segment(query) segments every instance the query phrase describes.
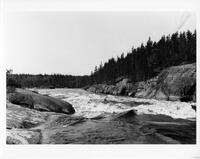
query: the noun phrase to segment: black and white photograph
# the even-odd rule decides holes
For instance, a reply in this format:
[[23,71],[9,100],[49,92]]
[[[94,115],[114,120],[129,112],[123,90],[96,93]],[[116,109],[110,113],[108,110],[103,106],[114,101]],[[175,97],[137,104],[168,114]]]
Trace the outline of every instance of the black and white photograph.
[[197,145],[197,90],[196,86],[197,82],[196,74],[197,62],[197,16],[195,11],[182,10],[164,11],[79,11],[18,11],[13,9],[4,15],[4,50],[6,89],[6,134],[5,145],[16,145],[91,145]]

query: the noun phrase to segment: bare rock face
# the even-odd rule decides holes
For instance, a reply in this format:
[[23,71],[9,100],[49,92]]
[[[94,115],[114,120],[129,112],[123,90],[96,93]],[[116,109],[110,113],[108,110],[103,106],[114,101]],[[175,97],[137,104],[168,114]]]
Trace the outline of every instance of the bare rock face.
[[88,90],[88,91],[96,93],[101,93],[117,95],[128,95],[133,97],[142,98],[150,98],[175,101],[179,100],[187,102],[188,101],[196,101],[196,63],[192,63],[194,64],[190,64],[170,67],[166,69],[165,69],[157,76],[153,78],[146,81],[143,81],[132,84],[128,78],[120,78],[117,80],[115,85],[110,85],[100,84],[91,86]]
[[40,142],[41,135],[40,132],[30,130],[20,129],[16,129],[8,130],[7,128],[7,136],[6,143],[9,144],[39,144]]
[[8,93],[8,95],[7,97],[10,102],[14,104],[20,105],[24,107],[42,111],[47,111],[56,112],[60,113],[71,114],[75,113],[75,111],[71,104],[64,101],[47,96],[42,95],[26,90],[20,89],[16,89],[14,93]]
[[42,135],[40,130],[38,129],[33,129],[43,124],[48,121],[49,116],[55,114],[73,114],[75,111],[71,104],[54,98],[53,97],[45,96],[26,90],[20,89],[16,89],[14,92],[8,93],[7,97],[8,99],[6,105],[7,110],[6,113],[6,130],[7,136],[6,143],[9,144],[37,144],[41,143],[41,141]]
[[48,116],[49,115],[45,112],[41,112],[36,110],[23,107],[7,102],[6,119],[6,125],[7,129],[18,128],[24,128],[22,129],[34,127],[40,124],[45,122]]
[[50,112],[41,112],[36,110],[23,107],[10,103],[7,101],[6,120],[6,136],[7,134],[6,143],[9,144],[36,144],[40,143],[41,138],[41,134],[40,131],[35,130],[31,130],[31,129],[40,125],[41,124],[45,123],[48,118],[49,114],[48,113]]
[[96,84],[88,88],[87,91],[97,93],[111,94],[116,95],[128,95],[128,94],[131,90],[133,86],[133,85],[134,84],[130,83],[130,79],[126,78],[120,78],[116,80],[116,84],[114,85],[100,84]]
[[42,141],[43,144],[182,144],[180,143],[194,144],[196,139],[195,134],[195,122],[184,120],[178,119],[174,120],[174,119],[168,116],[162,115],[137,115],[134,110],[131,110],[117,114],[114,114],[108,117],[88,119],[80,117],[70,116],[64,115],[60,116],[56,115],[51,117],[51,118],[45,125],[42,130],[43,134]]
[[116,84],[116,88],[118,91],[117,95],[118,94],[120,95],[127,94],[127,91],[129,86],[130,80],[127,78],[125,78],[123,79]]
[[164,70],[160,73],[155,81],[151,81],[151,80],[145,82],[143,89],[137,91],[137,92],[134,97],[148,98],[163,99],[175,101],[178,100],[187,101],[191,101],[191,100],[195,101],[196,87],[196,62],[192,64],[170,67]]
[[[42,140],[42,134],[41,129],[39,129],[40,126],[45,124],[49,122],[49,118],[52,116],[59,116],[57,117],[64,116],[63,119],[67,120],[64,122],[69,122],[72,121],[70,117],[70,115],[62,114],[64,113],[59,113],[43,111],[42,112],[34,109],[31,109],[23,107],[22,106],[13,104],[8,101],[7,100],[6,108],[7,106],[6,115],[6,137],[7,135],[6,142],[8,144],[41,144]],[[62,120],[57,121],[59,122],[63,122]],[[73,120],[77,123],[79,121]],[[51,122],[54,123],[56,122]]]

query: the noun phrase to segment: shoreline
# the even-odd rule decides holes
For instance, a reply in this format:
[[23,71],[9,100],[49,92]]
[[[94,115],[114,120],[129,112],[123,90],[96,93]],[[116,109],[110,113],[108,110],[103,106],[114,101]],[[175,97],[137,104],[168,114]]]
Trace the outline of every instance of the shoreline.
[[[191,116],[197,114],[193,111],[188,114],[184,114],[180,115],[180,112],[174,112],[174,114],[170,114],[170,111],[176,106],[171,103],[183,104],[184,103],[177,102],[161,101],[153,99],[138,99],[130,97],[107,95],[94,94],[81,89],[36,89],[41,96],[47,95],[52,98],[68,102],[74,107],[75,113],[70,115],[62,113],[41,111],[23,107],[24,106],[7,103],[7,144],[196,144],[196,120],[190,120],[185,118],[190,115]],[[161,114],[155,113],[159,111],[158,106],[163,107],[161,104],[167,105],[165,103],[170,103],[167,108],[167,110],[160,109]],[[189,107],[188,103],[182,106],[187,110]],[[172,117],[179,114],[181,118],[174,118]],[[149,111],[151,106],[154,111]],[[189,113],[189,110],[185,113]]]
[[[95,107],[105,107],[110,112],[112,112],[112,102],[116,103],[119,107],[124,107],[128,104],[132,106],[124,110],[129,110],[133,109],[133,110],[137,111],[138,115],[143,114],[152,114],[156,115],[160,114],[167,115],[175,119],[179,118],[183,119],[192,120],[196,120],[196,112],[192,107],[192,105],[196,105],[196,103],[194,102],[190,102],[170,101],[154,99],[151,99],[137,98],[126,96],[103,94],[99,94],[91,92],[89,92],[83,89],[76,89],[78,88],[72,89],[63,89],[57,88],[59,89],[38,89],[38,93],[42,94],[43,95],[48,95],[58,99],[64,100],[73,104],[71,105],[76,105],[76,99],[84,104],[88,104],[89,109],[93,109],[93,105],[90,104],[92,98],[95,98],[97,101],[97,106]],[[87,95],[83,95],[81,99],[79,99],[78,93],[72,94],[73,91],[77,91],[81,94],[87,93]],[[72,91],[69,95],[67,95],[67,91]],[[101,101],[104,105],[99,104]],[[140,103],[136,106],[135,105],[136,103]],[[109,110],[109,107],[111,107],[111,110]],[[52,93],[49,92],[54,92]],[[149,103],[147,104],[144,103]]]

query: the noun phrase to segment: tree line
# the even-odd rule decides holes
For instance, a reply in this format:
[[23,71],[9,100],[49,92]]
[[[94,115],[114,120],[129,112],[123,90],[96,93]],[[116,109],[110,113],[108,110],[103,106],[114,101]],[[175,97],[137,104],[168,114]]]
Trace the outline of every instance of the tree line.
[[12,74],[12,70],[7,70],[7,86],[19,87],[30,88],[36,87],[39,88],[66,88],[64,87],[71,88],[80,88],[85,86],[89,84],[90,80],[90,77],[88,76],[74,76],[70,75],[54,74],[49,75],[45,74],[32,75],[30,74]]
[[132,47],[131,51],[126,54],[126,57],[123,52],[120,57],[114,58],[110,58],[104,65],[100,64],[98,67],[96,66],[93,73],[91,75],[91,79],[93,83],[109,83],[107,82],[113,83],[116,78],[124,76],[130,78],[134,82],[146,80],[155,76],[162,70],[167,67],[172,66],[196,62],[196,29],[193,33],[189,30],[186,32],[177,32],[171,35],[166,36],[162,36],[158,42],[152,41],[150,37],[145,45],[142,42],[141,46],[136,48]]
[[46,74],[40,74],[36,75],[26,74],[13,74],[11,70],[7,70],[7,86],[26,87],[54,88],[61,88],[65,87],[70,88],[78,88],[98,83],[112,83],[119,77],[128,77],[134,82],[146,80],[155,76],[162,70],[167,67],[172,66],[196,62],[196,29],[193,33],[189,30],[186,32],[177,32],[171,35],[166,36],[162,36],[160,40],[156,42],[152,41],[150,37],[149,38],[145,45],[142,42],[141,46],[136,48],[132,47],[131,51],[126,54],[122,53],[120,57],[114,58],[113,57],[103,64],[101,63],[98,67],[97,65],[91,75],[82,76],[78,76],[55,74],[48,75]]

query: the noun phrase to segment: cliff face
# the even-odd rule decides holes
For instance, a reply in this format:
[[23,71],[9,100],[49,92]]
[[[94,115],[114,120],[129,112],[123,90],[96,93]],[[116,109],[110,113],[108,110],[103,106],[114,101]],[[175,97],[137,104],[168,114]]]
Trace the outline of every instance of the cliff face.
[[192,100],[195,101],[196,87],[196,63],[192,64],[177,66],[171,67],[164,70],[154,79],[149,80],[145,82],[142,89],[137,90],[135,97],[152,98],[160,99],[173,100],[181,100],[188,101]]
[[146,81],[138,82],[134,84],[131,83],[128,79],[124,79],[113,85],[112,86],[103,84],[95,85],[91,86],[88,90],[89,91],[97,93],[102,93],[118,95],[128,95],[133,97],[144,98],[151,98],[168,100],[172,100],[177,101],[175,100],[188,101],[196,101],[196,63],[192,63],[194,64],[190,64],[170,67],[168,68],[163,70],[159,75],[154,78],[150,79]]

